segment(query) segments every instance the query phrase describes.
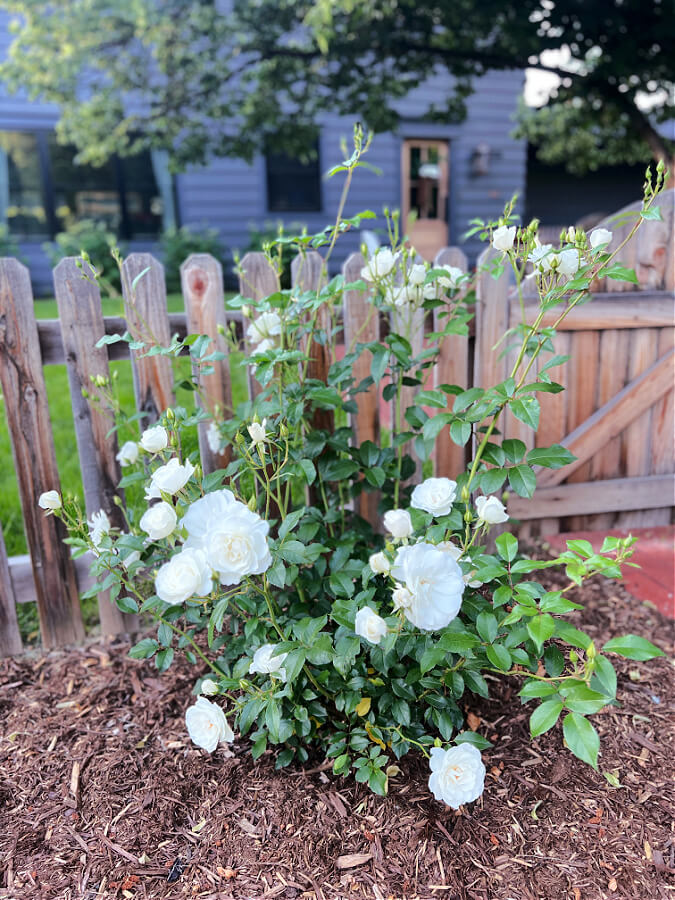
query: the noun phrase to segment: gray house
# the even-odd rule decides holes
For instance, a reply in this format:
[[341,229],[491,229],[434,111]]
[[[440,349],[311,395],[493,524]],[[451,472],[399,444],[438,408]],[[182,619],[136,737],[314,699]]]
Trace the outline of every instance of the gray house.
[[[171,177],[163,153],[143,153],[133,158],[114,159],[100,169],[73,164],[74,149],[57,144],[53,130],[59,111],[49,104],[32,103],[19,96],[4,94],[0,85],[0,223],[6,223],[30,268],[36,293],[51,293],[51,270],[42,246],[70,222],[85,218],[105,221],[131,249],[153,250],[162,230],[175,224],[216,227],[227,250],[246,249],[251,229],[277,222],[302,223],[317,230],[335,217],[342,184],[339,176],[328,180],[321,175],[341,159],[340,139],[350,137],[353,121],[327,112],[320,125],[316,159],[307,166],[278,152],[259,156],[251,164],[231,158],[215,158],[208,164]],[[441,71],[399,103],[401,119],[397,131],[376,136],[367,159],[383,173],[378,176],[361,169],[355,178],[347,213],[369,208],[380,215],[384,206],[417,213],[411,236],[415,245],[428,259],[443,245],[459,243],[471,217],[494,217],[513,194],[524,192],[527,151],[525,142],[511,138],[511,118],[523,86],[523,72],[486,73],[469,99],[467,120],[457,126],[423,122],[423,113],[433,102],[441,102],[451,87],[450,75]],[[0,59],[5,57],[10,41],[7,13],[0,13]],[[339,242],[334,264],[359,245],[358,233]],[[473,259],[480,246],[470,241],[464,248]],[[382,217],[369,227],[383,227]]]

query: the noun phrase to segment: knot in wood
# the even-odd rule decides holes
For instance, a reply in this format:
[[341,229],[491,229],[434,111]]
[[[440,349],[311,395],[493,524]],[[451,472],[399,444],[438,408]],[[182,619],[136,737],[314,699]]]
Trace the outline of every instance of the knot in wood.
[[199,268],[190,271],[188,275],[188,285],[191,292],[200,298],[206,292],[208,285],[208,275],[203,269]]

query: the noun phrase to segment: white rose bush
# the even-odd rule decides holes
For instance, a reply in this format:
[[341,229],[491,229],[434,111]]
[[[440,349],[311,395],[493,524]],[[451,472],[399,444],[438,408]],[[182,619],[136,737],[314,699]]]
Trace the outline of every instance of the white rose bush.
[[[266,347],[254,356],[259,395],[232,411],[218,410],[220,442],[232,446],[228,468],[203,475],[197,451],[187,452],[186,431],[209,412],[169,409],[142,433],[137,450],[124,444],[122,489],[135,484],[134,501],[119,498],[127,525],[124,533],[96,513],[89,526],[71,502],[49,494],[40,499],[43,509],[65,520],[75,552],[96,551],[92,571],[124,612],[138,614],[155,629],[130,650],[134,658],[152,658],[163,673],[181,651],[195,668],[196,700],[187,710],[186,727],[195,745],[211,753],[235,739],[247,742],[255,759],[272,749],[279,767],[328,757],[335,775],[351,775],[379,794],[386,794],[392,764],[411,751],[429,759],[429,789],[434,798],[454,808],[477,800],[483,790],[489,740],[465,726],[464,710],[474,694],[487,698],[491,678],[517,678],[522,701],[533,705],[529,728],[536,738],[561,720],[565,744],[578,758],[597,768],[599,740],[589,716],[616,701],[616,679],[610,653],[645,660],[662,652],[640,636],[628,635],[598,647],[566,618],[581,606],[568,598],[568,591],[595,574],[619,578],[634,540],[609,538],[597,554],[585,540],[571,541],[557,560],[529,559],[509,530],[508,492],[530,497],[536,486],[535,467],[561,468],[575,458],[559,444],[527,451],[524,442],[503,437],[498,426],[505,409],[536,432],[540,415],[538,395],[562,390],[549,371],[564,362],[552,348],[555,329],[541,322],[555,308],[560,323],[572,308],[588,299],[591,282],[598,277],[632,279],[607,250],[611,235],[599,233],[593,242],[580,230],[544,252],[537,239],[537,223],[517,226],[510,205],[499,222],[473,225],[495,247],[491,264],[495,274],[510,265],[519,289],[529,277],[539,293],[539,317],[512,329],[506,343],[520,347],[510,377],[492,388],[427,387],[441,343],[449,335],[466,334],[473,296],[472,275],[423,263],[398,233],[398,216],[389,216],[391,247],[376,251],[354,285],[326,275],[318,291],[280,290],[254,304],[243,295],[228,302],[252,317],[246,341]],[[373,315],[390,315],[395,325],[381,343],[356,342],[337,353],[344,289],[370,291]],[[394,405],[393,427],[381,444],[356,442],[348,421],[361,391],[373,387]],[[470,466],[445,478],[419,476],[404,447],[412,445],[421,461],[429,460],[437,437],[444,430],[471,454]],[[335,224],[317,234],[278,239],[295,252],[321,247],[328,259],[339,236],[373,214],[343,218],[342,205]],[[412,311],[440,309],[443,326],[415,356],[411,345]],[[308,376],[307,336],[329,348],[331,364],[324,381]],[[356,500],[365,492],[377,492],[380,502],[377,528],[358,516]],[[205,354],[206,338],[191,336],[154,352],[192,351],[196,365]],[[538,571],[561,567],[568,583],[553,591],[536,579]],[[368,146],[358,135],[354,156],[336,169],[350,180]],[[654,218],[662,174],[647,187],[642,218]],[[361,355],[370,360],[370,377],[355,384],[353,366]],[[402,385],[418,387],[414,406],[402,408]],[[316,412],[333,414],[334,428],[318,428]],[[269,247],[269,261],[281,271],[279,247]]]

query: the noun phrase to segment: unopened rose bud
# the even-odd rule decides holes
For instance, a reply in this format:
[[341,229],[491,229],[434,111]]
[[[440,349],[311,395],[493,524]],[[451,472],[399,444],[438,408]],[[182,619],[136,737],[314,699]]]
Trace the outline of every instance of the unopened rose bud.
[[470,490],[468,485],[463,485],[461,492],[461,499],[463,503],[468,503],[470,499]]
[[224,336],[226,335],[226,331],[225,326],[221,325],[223,324],[218,324],[217,327],[217,331],[219,335]]
[[281,438],[287,438],[289,435],[289,430],[286,424],[282,422],[279,429],[280,433]]
[[251,511],[255,511],[257,507],[257,500],[255,496],[252,496],[249,500],[247,504],[248,507]]
[[597,653],[594,642],[592,640],[586,650],[586,655],[589,660],[596,659]]
[[172,408],[168,408],[166,411],[166,418],[168,422],[173,424],[176,420],[175,413]]
[[251,314],[251,311],[249,306],[244,304],[241,308],[241,312],[243,317],[246,318],[250,318]]

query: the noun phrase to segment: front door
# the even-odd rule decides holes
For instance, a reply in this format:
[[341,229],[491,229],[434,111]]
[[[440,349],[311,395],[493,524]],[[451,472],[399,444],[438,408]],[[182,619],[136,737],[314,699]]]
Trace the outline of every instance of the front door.
[[402,227],[410,243],[424,259],[431,261],[439,250],[448,244],[447,208],[449,147],[447,141],[407,139],[403,142],[402,157]]

